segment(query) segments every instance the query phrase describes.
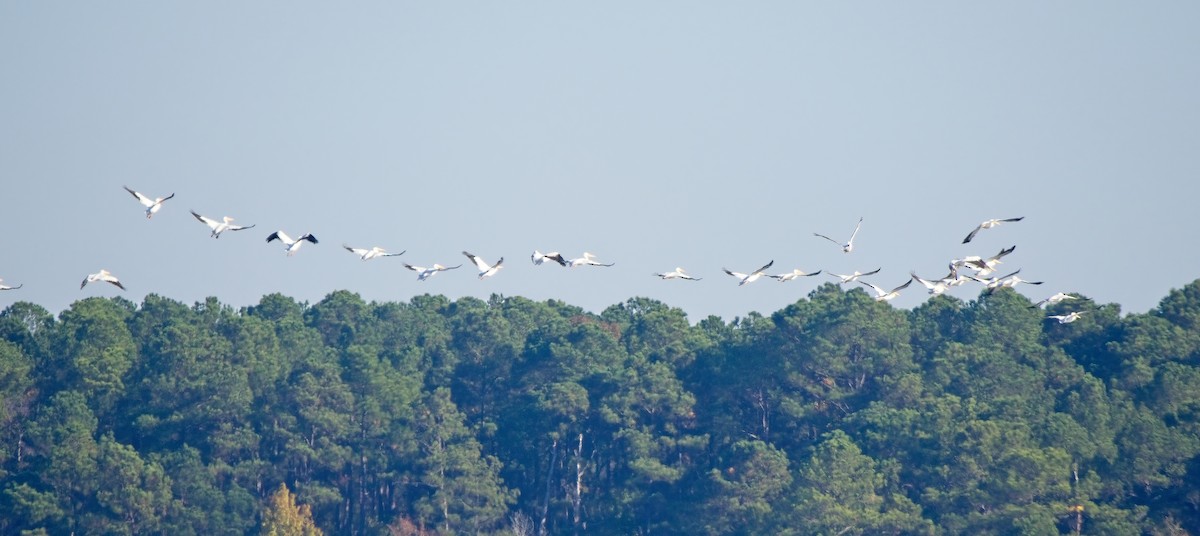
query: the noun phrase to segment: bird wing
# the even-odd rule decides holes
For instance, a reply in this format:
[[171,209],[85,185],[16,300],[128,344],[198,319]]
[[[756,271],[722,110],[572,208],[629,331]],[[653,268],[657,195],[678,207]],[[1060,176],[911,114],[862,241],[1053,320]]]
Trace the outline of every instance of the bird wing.
[[459,268],[463,265],[460,265],[462,264],[451,267],[440,267],[439,270],[440,271],[450,270]]
[[891,292],[897,292],[906,288],[914,281],[911,278],[903,284],[893,289]]
[[268,243],[273,241],[277,239],[289,246],[295,242],[285,232],[281,231],[276,231],[269,235],[266,240]]
[[741,279],[745,279],[747,276],[747,274],[736,272],[730,271],[730,270],[726,268],[722,268],[723,271],[728,274],[737,278]]
[[815,237],[816,236],[823,238],[840,246],[842,246],[842,243],[829,237],[828,236],[817,233],[813,233]]
[[962,242],[964,244],[968,243],[976,236],[979,231],[983,229],[983,225],[981,224],[970,232]]
[[407,251],[405,250],[402,251],[397,253],[383,252],[380,253],[379,256],[386,257],[403,255]]
[[865,276],[872,275],[876,274],[881,271],[881,267],[872,271],[860,274],[858,275],[861,276]]
[[149,198],[142,194],[131,189],[127,186],[123,186],[123,188],[136,198],[144,206],[149,207],[155,204],[155,201]]
[[1007,219],[1002,219],[998,221],[1007,222],[1015,222],[1020,221],[1024,219],[1023,215],[1022,217],[1011,218]]
[[354,248],[347,245],[343,244],[343,248],[356,255],[361,256],[365,255],[369,250],[364,248]]
[[253,224],[246,226],[229,225],[226,230],[234,231],[238,231],[253,228],[257,224]]
[[214,220],[206,217],[199,214],[194,211],[190,211],[193,216],[201,222],[205,224],[210,228],[214,228],[221,223]]
[[491,269],[491,265],[479,257],[468,252],[464,251],[462,253],[473,262],[480,271],[486,271]]
[[408,269],[414,271],[421,272],[425,271],[425,267],[415,266],[407,263],[403,263],[403,266]]
[[768,269],[772,266],[774,261],[772,260],[766,264],[753,272],[751,273],[761,273]]
[[861,216],[860,219],[855,229],[847,243],[853,243],[854,240],[861,227],[861,222],[862,224],[863,219]]
[[[858,282],[873,289],[877,294],[881,296],[886,294],[887,292],[883,289],[871,283],[865,281],[859,280]],[[911,278],[910,281],[911,283]]]

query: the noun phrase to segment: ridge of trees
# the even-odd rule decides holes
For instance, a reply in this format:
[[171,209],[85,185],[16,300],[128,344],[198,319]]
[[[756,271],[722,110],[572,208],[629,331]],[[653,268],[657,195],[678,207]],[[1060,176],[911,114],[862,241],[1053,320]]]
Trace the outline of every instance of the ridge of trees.
[[[1080,298],[1041,310],[1009,288],[970,301],[939,295],[910,311],[873,301],[864,291],[828,284],[769,316],[754,313],[728,322],[712,316],[690,324],[684,311],[647,298],[633,298],[594,314],[565,303],[494,295],[488,300],[421,295],[405,303],[372,303],[340,290],[311,305],[274,293],[237,310],[212,298],[190,306],[152,294],[139,305],[120,298],[83,298],[56,316],[34,303],[17,302],[0,314],[0,534],[317,534],[388,535],[515,534],[1173,534],[1200,534],[1200,280],[1171,292],[1149,313],[1122,315],[1118,306]],[[1087,312],[1071,325],[1046,320],[1046,313]]]

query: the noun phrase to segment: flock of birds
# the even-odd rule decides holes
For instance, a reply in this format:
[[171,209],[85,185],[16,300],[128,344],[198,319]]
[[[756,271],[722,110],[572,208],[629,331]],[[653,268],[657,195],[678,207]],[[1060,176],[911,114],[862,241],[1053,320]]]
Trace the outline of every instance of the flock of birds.
[[[915,281],[925,287],[930,295],[939,295],[951,289],[973,281],[983,285],[987,294],[1004,287],[1013,288],[1020,284],[1041,285],[1043,281],[1028,281],[1019,276],[1019,269],[1003,276],[995,276],[1002,258],[1012,253],[1016,246],[1010,246],[989,257],[972,256],[950,260],[948,274],[938,279],[923,279],[913,271],[905,282],[889,290],[860,278],[877,274],[881,268],[866,272],[855,271],[849,274],[828,273],[842,284],[859,283],[871,289],[876,301],[888,301],[895,298]],[[773,260],[753,271],[745,273],[723,268],[725,273],[738,280],[738,286],[750,284],[765,276],[781,282],[819,275],[823,271],[807,272],[799,269],[777,274],[766,273],[774,264]],[[535,266],[552,262],[567,268],[586,266],[611,267],[614,263],[602,263],[592,253],[584,252],[581,257],[568,259],[558,252],[543,253],[535,249],[530,260]],[[211,237],[215,239],[225,232],[251,229],[256,225],[233,225],[234,218],[226,216],[219,220],[190,211],[195,218],[209,228]],[[318,239],[308,232],[294,239],[280,229],[267,235],[266,243],[278,241],[283,245],[288,256],[295,255],[305,241],[318,245]],[[144,208],[145,218],[150,219],[161,210],[165,202],[174,198],[175,194],[152,198],[130,188],[123,186]],[[492,277],[503,267],[503,256],[493,263],[464,250],[462,254],[477,268],[479,280]],[[462,264],[447,266],[436,263],[428,267],[402,263],[404,267],[416,273],[418,281],[426,281],[441,272],[461,268]],[[379,247],[361,248],[343,245],[344,249],[363,260],[404,255],[405,251],[393,253]],[[979,224],[963,239],[962,244],[970,243],[980,232],[1008,223],[1019,222],[1024,217],[989,219]],[[87,275],[80,285],[81,289],[94,282],[104,282],[126,290],[119,277],[102,268],[99,272]],[[846,254],[851,253],[863,221],[861,217],[847,241],[842,242],[820,233],[812,233],[835,244]],[[652,274],[664,280],[701,281],[680,267],[671,271]],[[1042,308],[1067,300],[1076,299],[1075,295],[1059,292],[1033,304],[1030,308]],[[1046,319],[1065,324],[1078,320],[1084,312],[1076,311],[1060,315],[1048,315]],[[21,289],[23,285],[8,286],[0,278],[0,291]]]

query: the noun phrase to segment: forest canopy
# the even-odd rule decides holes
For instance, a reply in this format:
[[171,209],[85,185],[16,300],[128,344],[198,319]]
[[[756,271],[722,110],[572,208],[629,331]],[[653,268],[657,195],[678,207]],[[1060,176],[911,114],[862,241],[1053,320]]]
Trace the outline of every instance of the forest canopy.
[[[83,298],[56,316],[34,303],[16,302],[0,314],[0,534],[516,534],[1186,534],[1200,527],[1200,285],[1200,280],[1170,293],[1149,313],[1122,315],[1118,306],[1080,297],[1042,309],[1008,288],[965,301],[942,294],[909,311],[830,283],[769,316],[689,321],[684,311],[654,300],[635,297],[596,314],[565,303],[494,295],[488,300],[421,295],[405,303],[368,303],[352,292],[336,291],[313,305],[272,293],[253,306],[233,309],[213,297],[191,306],[152,294],[138,305],[121,298]],[[1073,311],[1085,313],[1071,324],[1047,318]]]

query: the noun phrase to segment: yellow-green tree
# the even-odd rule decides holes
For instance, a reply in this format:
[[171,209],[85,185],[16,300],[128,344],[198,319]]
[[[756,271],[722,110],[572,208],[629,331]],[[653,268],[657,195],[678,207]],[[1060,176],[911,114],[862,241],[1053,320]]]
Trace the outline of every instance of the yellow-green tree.
[[312,519],[311,508],[307,505],[297,505],[295,496],[284,483],[279,488],[271,497],[263,512],[263,519],[260,532],[263,536],[319,536],[324,533],[315,525]]

